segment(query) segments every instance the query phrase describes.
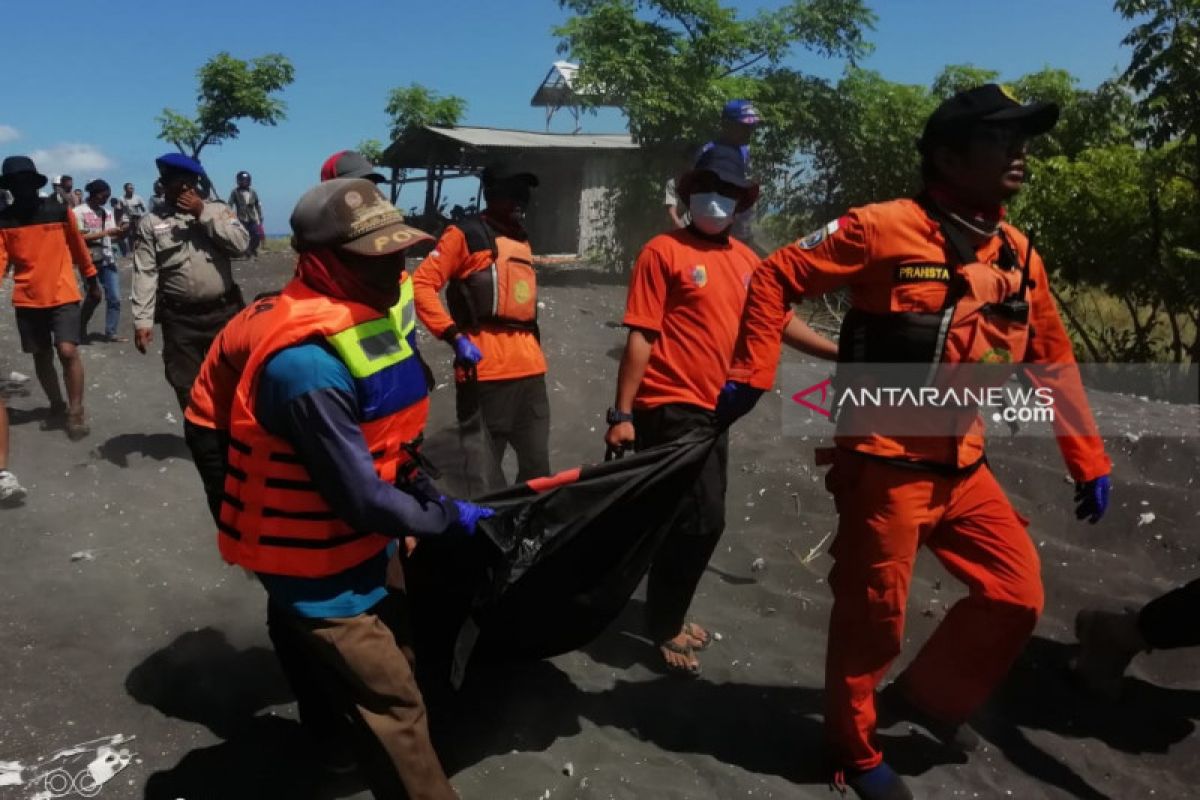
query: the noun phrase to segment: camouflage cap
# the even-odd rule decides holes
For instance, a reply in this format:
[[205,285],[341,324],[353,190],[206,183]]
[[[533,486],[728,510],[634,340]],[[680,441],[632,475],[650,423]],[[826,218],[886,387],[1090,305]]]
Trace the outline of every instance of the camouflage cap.
[[318,247],[332,247],[367,256],[380,256],[398,252],[420,242],[432,240],[431,236],[404,223],[404,216],[382,196],[371,181],[360,178],[339,178],[322,182],[305,193],[297,203],[290,220],[297,248],[301,251]]

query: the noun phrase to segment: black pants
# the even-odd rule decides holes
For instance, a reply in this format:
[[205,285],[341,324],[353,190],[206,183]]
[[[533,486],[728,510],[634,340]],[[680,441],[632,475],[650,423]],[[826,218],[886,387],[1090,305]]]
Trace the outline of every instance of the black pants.
[[[695,591],[724,530],[728,456],[728,435],[727,431],[721,433],[709,453],[696,481],[682,498],[671,529],[656,554],[648,576],[646,610],[647,633],[655,643],[672,638],[680,632]],[[640,450],[673,441],[698,428],[715,428],[715,417],[712,411],[683,404],[669,404],[645,411],[634,411],[635,449]]]
[[181,410],[186,409],[190,396],[191,387],[198,374],[209,347],[224,326],[243,307],[241,301],[232,301],[223,306],[200,314],[167,307],[160,308],[158,318],[161,323],[163,342],[163,357],[166,379],[174,390]]
[[1169,649],[1200,646],[1200,578],[1164,594],[1146,604],[1139,613],[1138,626],[1143,639],[1154,649]]
[[507,447],[511,445],[518,459],[517,483],[550,474],[549,451],[550,413],[544,374],[524,378],[483,382],[471,381],[456,384],[458,420],[463,421],[479,408],[491,442],[493,456],[498,470]]
[[227,462],[227,451],[229,438],[227,432],[196,425],[185,418],[184,425],[184,435],[195,465],[200,475],[210,510],[215,522],[219,519]]

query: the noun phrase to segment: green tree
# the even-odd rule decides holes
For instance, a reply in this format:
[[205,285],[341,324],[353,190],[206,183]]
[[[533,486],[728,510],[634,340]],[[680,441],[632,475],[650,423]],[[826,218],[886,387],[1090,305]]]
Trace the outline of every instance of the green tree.
[[168,108],[157,119],[160,125],[159,138],[172,144],[181,152],[197,159],[205,146],[220,144],[239,135],[238,120],[248,119],[255,123],[274,126],[286,118],[286,104],[275,95],[294,81],[294,69],[290,61],[281,54],[270,54],[247,61],[236,58],[223,51],[204,64],[197,72],[199,85],[195,117],[190,117]]
[[816,91],[813,84],[783,62],[798,49],[853,62],[870,50],[865,37],[875,18],[862,0],[792,0],[746,17],[718,0],[560,0],[560,5],[573,14],[554,32],[561,38],[559,50],[582,65],[577,78],[582,103],[605,101],[619,103],[628,119],[630,131],[643,148],[644,162],[622,179],[615,204],[615,226],[622,234],[610,257],[619,265],[628,265],[636,248],[661,227],[662,181],[675,170],[684,144],[700,145],[714,136],[722,103],[736,96],[758,102],[767,124],[755,143],[753,171],[768,184],[775,183],[779,169],[790,162],[796,146],[791,121],[808,113],[802,104]]
[[406,87],[396,87],[390,91],[385,109],[391,121],[389,136],[394,141],[423,126],[451,127],[457,125],[467,109],[467,100],[454,95],[442,96],[420,84],[413,83]]

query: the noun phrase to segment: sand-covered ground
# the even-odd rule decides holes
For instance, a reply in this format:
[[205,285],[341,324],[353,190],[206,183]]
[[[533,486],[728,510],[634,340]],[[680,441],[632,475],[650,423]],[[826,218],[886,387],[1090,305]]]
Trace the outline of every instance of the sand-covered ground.
[[[261,587],[223,564],[157,352],[143,357],[129,344],[92,344],[84,352],[92,436],[78,443],[37,428],[46,403],[34,380],[9,401],[13,437],[11,466],[31,492],[23,508],[0,509],[0,800],[81,796],[206,799],[367,797],[352,778],[329,782],[299,757],[295,708],[269,648]],[[468,800],[646,798],[828,798],[820,747],[820,710],[825,628],[829,609],[827,540],[835,518],[811,455],[822,429],[805,439],[783,436],[780,397],[768,398],[733,431],[727,531],[693,606],[693,617],[720,634],[695,681],[662,676],[640,631],[637,597],[609,632],[582,652],[478,674],[437,721],[440,750],[460,794]],[[1047,610],[1024,656],[978,721],[987,747],[967,760],[953,757],[902,724],[882,731],[886,750],[921,798],[1179,798],[1200,796],[1199,661],[1195,652],[1155,653],[1137,660],[1121,704],[1081,696],[1067,680],[1074,612],[1082,606],[1135,604],[1200,574],[1200,440],[1186,411],[1117,394],[1095,397],[1099,413],[1130,420],[1130,435],[1110,439],[1116,487],[1109,517],[1093,528],[1073,520],[1070,487],[1052,439],[995,440],[990,460],[1019,510],[1031,519],[1047,588]],[[542,329],[549,359],[555,469],[598,459],[621,346],[624,285],[591,273],[559,268],[544,275]],[[35,765],[64,748],[121,734],[134,760],[106,784],[55,790]],[[931,558],[922,555],[909,603],[908,657],[962,591]],[[32,361],[20,352],[7,289],[0,293],[0,380],[16,371],[32,377]],[[248,295],[281,285],[292,270],[289,258],[274,255],[236,265]],[[441,378],[430,428],[449,423],[454,392],[445,385],[450,350],[426,337],[426,354]],[[1142,436],[1136,422],[1150,417],[1175,424],[1176,436]]]

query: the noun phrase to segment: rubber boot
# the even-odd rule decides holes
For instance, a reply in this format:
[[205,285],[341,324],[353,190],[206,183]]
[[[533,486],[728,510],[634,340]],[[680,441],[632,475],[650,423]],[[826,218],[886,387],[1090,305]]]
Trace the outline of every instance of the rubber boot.
[[834,788],[845,794],[847,788],[852,789],[861,800],[913,800],[914,796],[901,777],[884,762],[869,770],[839,772],[834,779]]

